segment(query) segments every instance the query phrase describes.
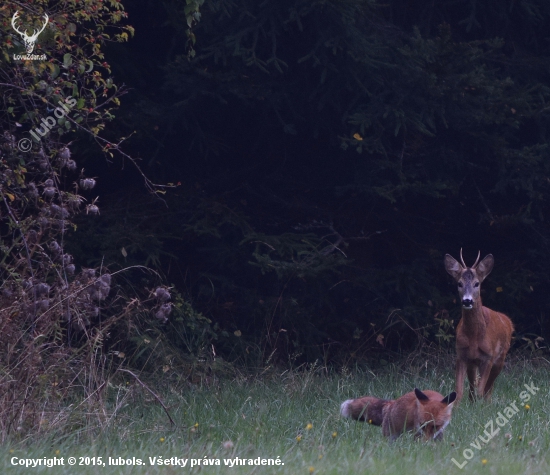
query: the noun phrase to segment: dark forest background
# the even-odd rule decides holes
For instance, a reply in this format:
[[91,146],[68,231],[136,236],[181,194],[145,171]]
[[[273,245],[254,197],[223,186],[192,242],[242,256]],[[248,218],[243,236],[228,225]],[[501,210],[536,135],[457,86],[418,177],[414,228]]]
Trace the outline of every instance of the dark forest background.
[[121,135],[137,131],[127,146],[152,181],[179,185],[159,199],[148,195],[139,177],[107,165],[90,152],[89,164],[101,178],[102,213],[97,219],[83,223],[71,242],[79,259],[92,266],[102,259],[124,265],[137,263],[155,267],[194,309],[178,314],[183,321],[198,312],[208,319],[182,326],[182,332],[200,332],[189,351],[210,350],[210,342],[226,358],[269,357],[284,361],[363,357],[383,349],[410,350],[423,340],[452,345],[452,323],[459,319],[455,285],[443,269],[443,255],[463,253],[470,266],[478,253],[495,255],[495,270],[483,287],[484,304],[510,315],[516,326],[516,347],[533,346],[537,336],[548,336],[548,291],[550,159],[548,140],[550,120],[550,4],[545,1],[295,1],[205,1],[194,29],[196,55],[190,59],[183,2],[125,1],[130,21],[136,29],[135,39],[107,50],[116,80],[132,87],[110,132]]
[[271,361],[282,363],[379,361],[428,343],[453,348],[454,329],[460,316],[455,285],[442,266],[446,252],[457,258],[462,247],[466,263],[472,265],[478,253],[495,255],[495,269],[483,286],[483,303],[510,316],[516,327],[514,349],[537,350],[549,336],[550,176],[550,2],[543,0],[443,0],[439,1],[369,0],[205,0],[191,27],[196,43],[190,43],[185,1],[124,0],[129,22],[137,31],[131,42],[110,44],[105,52],[116,82],[130,87],[105,135],[112,140],[133,134],[124,147],[153,182],[174,185],[161,193],[150,194],[140,174],[126,162],[106,161],[88,140],[75,138],[72,153],[90,176],[97,176],[100,215],[80,217],[66,244],[78,266],[106,265],[112,270],[138,264],[153,267],[172,288],[174,311],[167,322],[153,322],[174,346],[192,357],[215,353],[229,361],[258,365]]

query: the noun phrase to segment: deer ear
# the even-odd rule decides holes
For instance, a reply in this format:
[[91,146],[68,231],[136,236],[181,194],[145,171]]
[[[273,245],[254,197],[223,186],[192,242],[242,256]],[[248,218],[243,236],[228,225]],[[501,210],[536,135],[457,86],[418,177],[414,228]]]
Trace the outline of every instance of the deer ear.
[[463,266],[455,259],[450,255],[446,254],[444,259],[445,269],[454,279],[458,281],[460,277]]
[[427,401],[429,400],[428,396],[418,389],[416,387],[414,391],[416,396],[419,401]]
[[488,254],[476,267],[478,278],[482,281],[489,275],[493,268],[494,264],[494,258],[492,254]]
[[456,392],[452,391],[454,392],[451,393],[442,400],[441,402],[448,405],[451,404],[455,401],[456,397]]

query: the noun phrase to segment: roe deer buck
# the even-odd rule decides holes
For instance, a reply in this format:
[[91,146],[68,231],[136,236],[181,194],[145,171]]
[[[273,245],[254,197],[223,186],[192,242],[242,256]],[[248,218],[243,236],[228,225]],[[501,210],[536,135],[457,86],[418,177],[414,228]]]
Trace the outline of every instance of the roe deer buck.
[[474,386],[479,368],[479,380],[477,384],[477,393],[489,400],[494,382],[503,368],[505,357],[510,347],[512,333],[514,329],[511,320],[505,315],[482,306],[480,291],[480,285],[492,270],[494,263],[492,254],[487,255],[483,260],[479,262],[480,252],[472,268],[468,268],[464,262],[461,249],[460,254],[461,264],[447,253],[445,257],[445,268],[458,284],[458,289],[462,307],[462,317],[456,329],[456,349],[457,353],[456,372],[456,383],[457,403],[462,399],[465,374],[467,372],[469,384],[469,399],[474,401],[475,395]]

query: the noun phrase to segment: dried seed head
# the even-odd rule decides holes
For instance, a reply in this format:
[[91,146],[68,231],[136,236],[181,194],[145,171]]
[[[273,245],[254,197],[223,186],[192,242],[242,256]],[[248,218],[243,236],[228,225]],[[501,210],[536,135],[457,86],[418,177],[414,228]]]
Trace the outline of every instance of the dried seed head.
[[38,190],[35,184],[33,183],[29,183],[27,186],[27,192],[29,196],[29,197],[34,198],[38,197]]
[[69,212],[63,207],[59,206],[55,204],[50,204],[50,208],[52,215],[58,217],[62,219],[66,219],[69,215]]
[[38,217],[38,223],[42,228],[46,228],[50,225],[50,221],[48,218],[44,217],[40,217],[39,219]]
[[89,294],[92,301],[99,301],[103,300],[108,296],[110,289],[109,287],[100,287],[99,289],[95,288],[91,289]]
[[66,220],[62,219],[58,220],[52,220],[52,224],[54,224],[57,226],[58,226],[59,231],[63,233],[67,231],[69,227],[68,223]]
[[110,291],[110,287],[111,277],[109,274],[103,274],[94,282],[92,288],[96,290],[99,293],[95,296],[98,298],[103,299],[107,296]]
[[70,149],[67,147],[65,147],[61,149],[59,153],[59,158],[60,156],[61,160],[66,161],[70,159],[71,155]]
[[162,310],[166,316],[170,315],[172,311],[172,304],[168,303],[164,303],[160,308],[161,312]]
[[95,179],[91,178],[80,179],[80,187],[85,190],[90,190],[95,187],[96,183]]
[[162,309],[160,309],[155,313],[155,317],[160,320],[161,320],[165,323],[168,319],[166,314],[164,313]]
[[160,287],[158,287],[155,291],[155,297],[159,299],[161,302],[165,302],[169,300],[170,300],[171,297],[169,292],[164,288]]
[[52,179],[49,179],[45,180],[44,184],[46,187],[50,187],[54,186],[54,181]]
[[75,266],[74,264],[70,264],[65,267],[65,269],[66,273],[70,275],[74,275],[75,271]]
[[82,203],[85,199],[82,196],[70,193],[67,193],[66,196],[67,200],[67,204],[74,210],[78,209]]
[[43,283],[39,283],[34,286],[34,292],[38,295],[48,294],[50,290],[50,286],[47,284]]
[[88,214],[97,215],[99,214],[99,210],[98,206],[94,204],[91,204],[86,206],[86,213]]
[[95,278],[96,272],[95,270],[90,268],[91,269],[84,269],[82,272],[82,283],[85,285],[91,280]]
[[67,168],[71,171],[72,171],[76,170],[77,166],[76,162],[73,160],[71,159],[66,162],[66,164]]
[[110,287],[104,287],[106,286],[99,288],[98,296],[99,300],[102,300],[106,299],[109,294],[110,290]]
[[65,266],[71,264],[73,258],[71,255],[67,254],[63,254],[62,258],[61,259],[63,265]]
[[53,187],[45,187],[43,193],[45,197],[49,199],[53,198],[56,192],[56,189]]
[[40,310],[45,312],[49,308],[50,304],[50,300],[48,299],[43,299],[38,302],[38,307]]

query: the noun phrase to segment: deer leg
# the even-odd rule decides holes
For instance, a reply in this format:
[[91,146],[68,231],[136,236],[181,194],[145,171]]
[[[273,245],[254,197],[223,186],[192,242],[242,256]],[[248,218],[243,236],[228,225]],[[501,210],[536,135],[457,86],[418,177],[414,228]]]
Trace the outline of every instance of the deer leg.
[[477,386],[479,396],[485,394],[485,390],[493,365],[492,361],[486,360],[481,363],[479,367],[480,378]]
[[462,360],[458,356],[456,364],[456,384],[455,389],[457,394],[456,401],[456,405],[462,399],[463,395],[463,391],[464,381],[466,370],[466,362]]
[[477,369],[476,365],[470,363],[467,367],[467,374],[469,386],[469,397],[470,401],[474,402],[476,397],[475,392],[475,385],[477,374]]
[[492,392],[495,380],[500,373],[504,365],[504,359],[502,359],[497,362],[492,367],[484,389],[484,393],[483,395],[486,399],[490,399]]

